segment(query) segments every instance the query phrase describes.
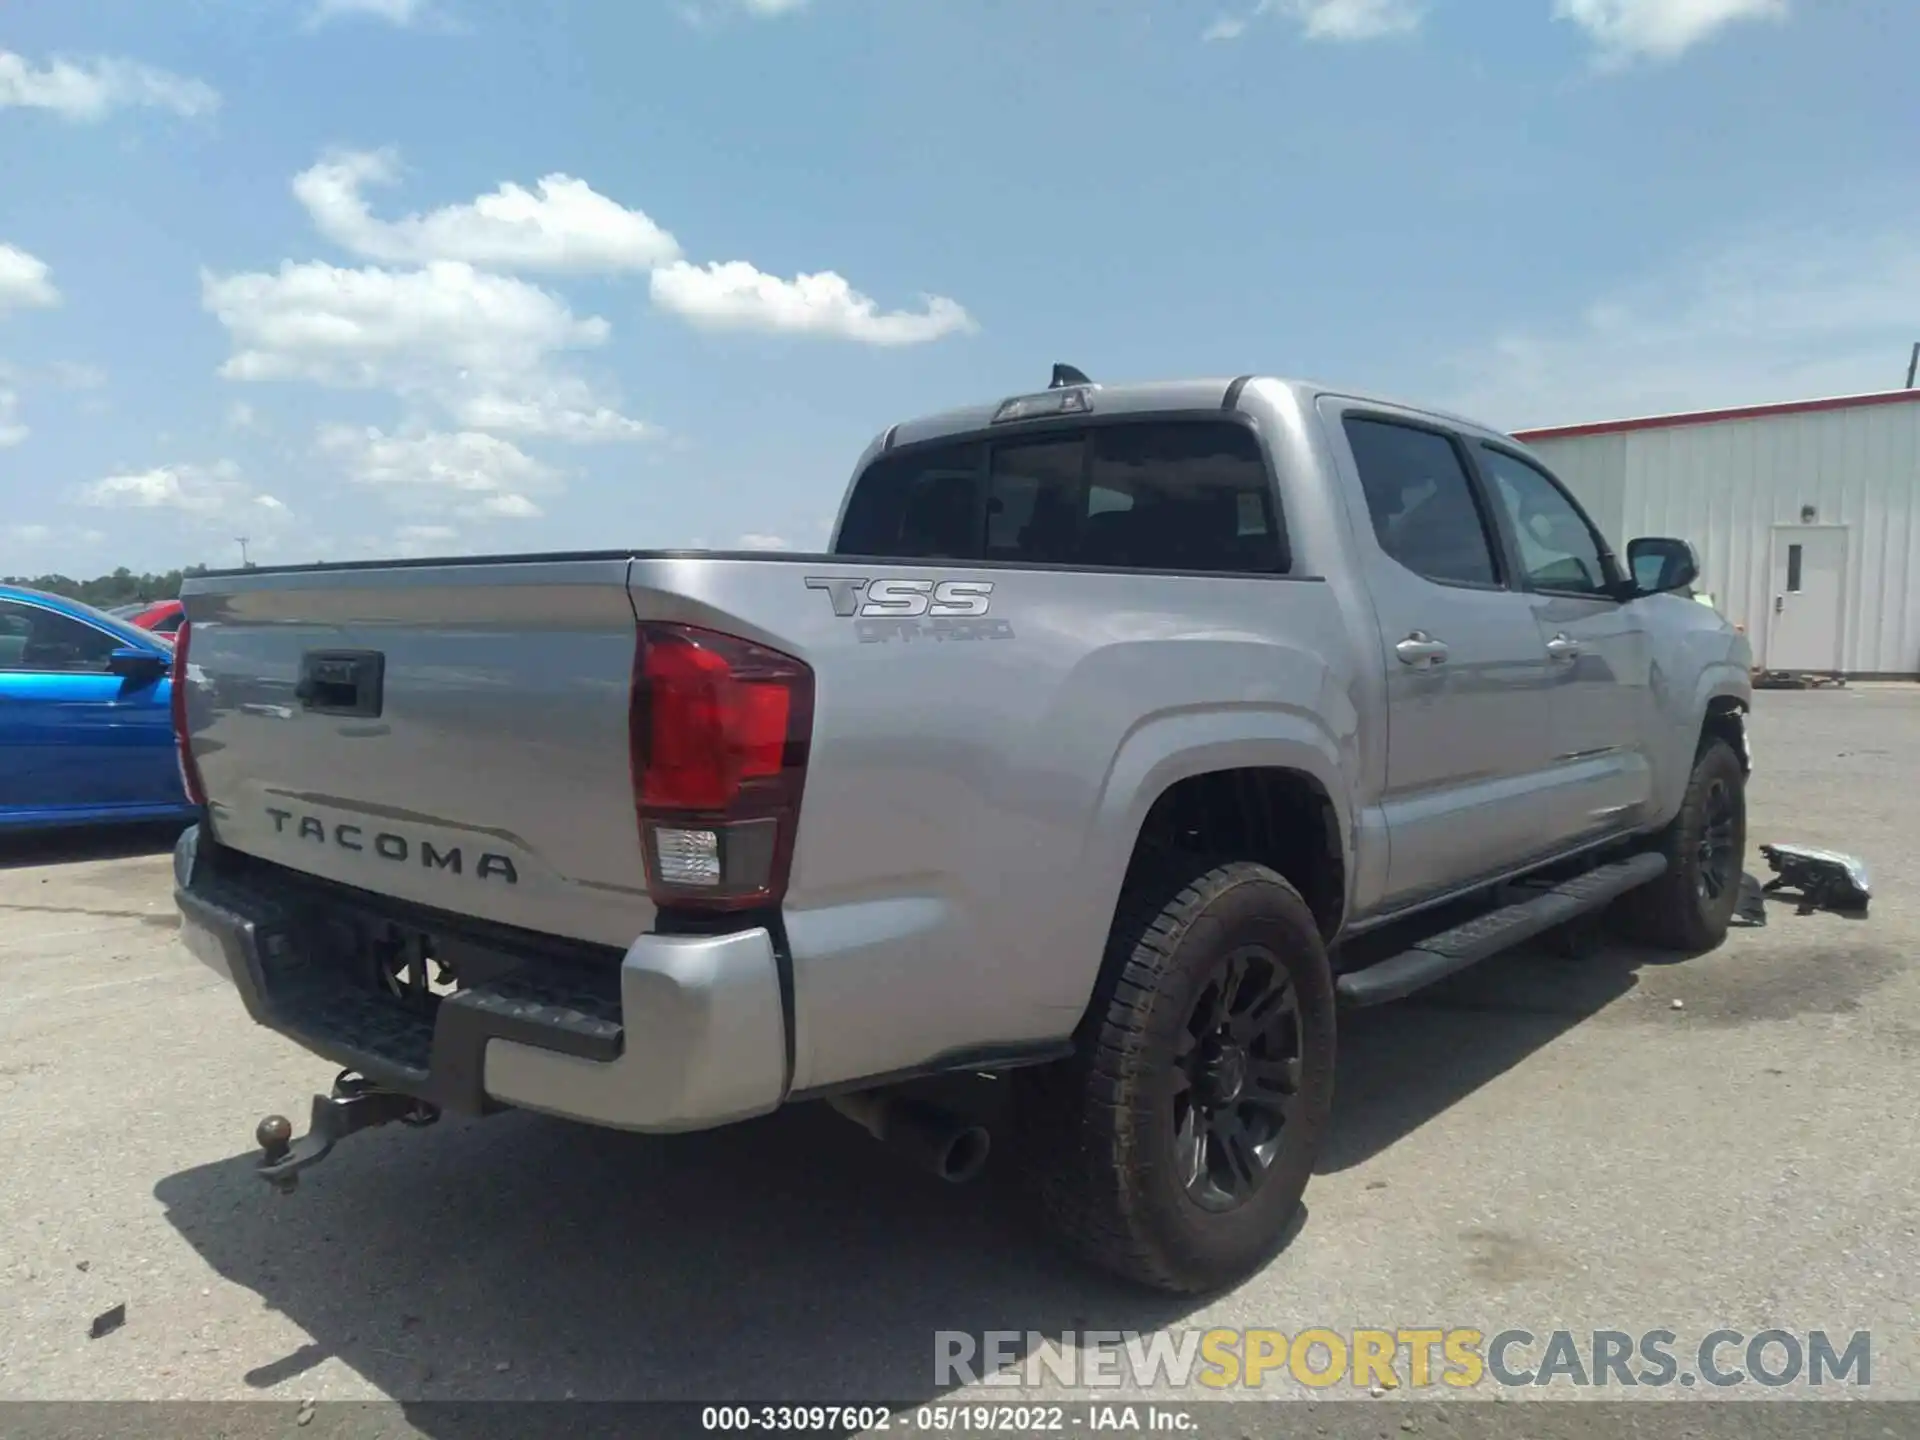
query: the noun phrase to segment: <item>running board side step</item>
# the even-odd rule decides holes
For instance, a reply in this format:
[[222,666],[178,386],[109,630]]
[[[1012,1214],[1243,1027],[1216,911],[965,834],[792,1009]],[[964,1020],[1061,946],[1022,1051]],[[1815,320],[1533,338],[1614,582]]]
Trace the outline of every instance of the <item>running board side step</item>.
[[1558,926],[1603,907],[1620,896],[1661,876],[1669,865],[1664,855],[1647,851],[1537,890],[1532,897],[1498,908],[1424,940],[1395,956],[1340,976],[1336,989],[1341,1002],[1351,1007],[1366,1007],[1397,1000]]

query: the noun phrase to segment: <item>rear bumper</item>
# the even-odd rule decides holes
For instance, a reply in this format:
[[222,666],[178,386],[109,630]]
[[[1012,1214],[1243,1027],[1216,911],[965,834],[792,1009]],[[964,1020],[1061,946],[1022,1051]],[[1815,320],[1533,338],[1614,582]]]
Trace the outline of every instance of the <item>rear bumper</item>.
[[336,1063],[459,1114],[519,1107],[622,1130],[660,1132],[708,1128],[768,1112],[782,1103],[788,1081],[786,1025],[773,940],[763,927],[717,936],[640,935],[614,966],[577,970],[532,953],[507,973],[447,996],[425,1011],[380,993],[362,977],[361,960],[326,940],[326,892],[221,865],[196,826],[183,835],[175,851],[175,893],[185,943],[192,954],[233,983],[252,1019]]

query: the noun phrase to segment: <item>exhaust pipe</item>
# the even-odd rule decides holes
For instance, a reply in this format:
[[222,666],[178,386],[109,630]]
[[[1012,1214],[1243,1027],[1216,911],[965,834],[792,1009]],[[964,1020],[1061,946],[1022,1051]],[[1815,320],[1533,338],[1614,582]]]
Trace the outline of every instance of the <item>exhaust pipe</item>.
[[887,1089],[847,1093],[827,1099],[829,1106],[922,1169],[952,1184],[964,1183],[977,1177],[985,1166],[991,1144],[988,1130],[936,1106]]

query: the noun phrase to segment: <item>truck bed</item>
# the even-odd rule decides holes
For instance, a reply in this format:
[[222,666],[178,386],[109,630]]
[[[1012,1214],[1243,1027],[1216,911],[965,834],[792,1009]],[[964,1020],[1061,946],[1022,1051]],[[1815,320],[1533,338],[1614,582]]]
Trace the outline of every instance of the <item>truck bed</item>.
[[[803,1091],[961,1056],[1050,1045],[1070,1033],[1082,1008],[1142,815],[1133,813],[1172,754],[1231,766],[1236,745],[1288,746],[1329,777],[1355,762],[1351,678],[1328,667],[1349,650],[1331,588],[1315,577],[1155,574],[970,562],[962,567],[786,553],[613,552],[256,569],[203,576],[189,583],[189,724],[218,844],[311,875],[462,915],[591,943],[624,946],[656,924],[639,834],[629,747],[636,635],[641,622],[694,626],[740,638],[801,661],[813,674],[813,716],[789,880],[776,918],[791,978],[792,1089]],[[295,694],[306,653],[377,652],[384,665],[379,716],[317,713]],[[847,582],[859,580],[866,614],[848,614]]]

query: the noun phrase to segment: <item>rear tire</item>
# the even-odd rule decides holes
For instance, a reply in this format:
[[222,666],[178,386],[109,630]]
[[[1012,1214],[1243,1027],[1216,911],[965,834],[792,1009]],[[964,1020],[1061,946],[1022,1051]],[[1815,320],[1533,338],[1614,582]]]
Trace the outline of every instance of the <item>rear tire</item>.
[[1699,749],[1679,813],[1658,838],[1657,846],[1668,859],[1668,870],[1659,878],[1616,901],[1616,916],[1622,931],[1629,937],[1652,946],[1692,955],[1716,949],[1725,939],[1739,901],[1746,849],[1745,771],[1731,746],[1722,739],[1710,738]]
[[1076,1056],[1056,1065],[1018,1072],[1026,1173],[1045,1217],[1063,1242],[1103,1269],[1159,1290],[1190,1294],[1212,1290],[1246,1277],[1276,1251],[1297,1216],[1329,1119],[1334,1086],[1335,1012],[1333,981],[1317,921],[1293,885],[1273,870],[1253,863],[1198,864],[1124,898]]

